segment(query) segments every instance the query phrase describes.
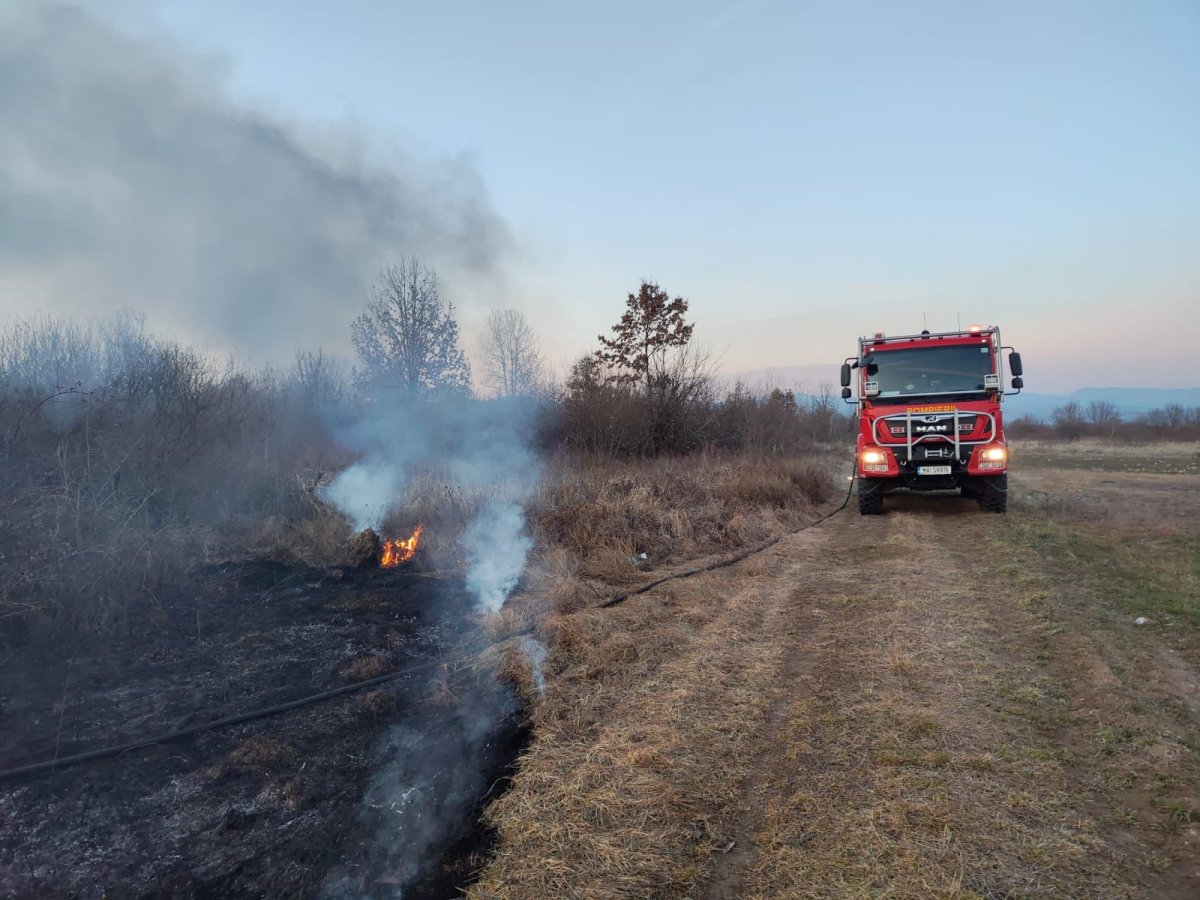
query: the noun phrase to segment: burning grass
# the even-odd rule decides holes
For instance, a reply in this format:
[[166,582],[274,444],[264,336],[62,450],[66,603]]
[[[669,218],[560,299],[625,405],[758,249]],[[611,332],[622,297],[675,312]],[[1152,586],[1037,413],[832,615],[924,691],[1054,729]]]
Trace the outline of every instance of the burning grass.
[[418,525],[408,537],[389,540],[384,541],[379,561],[380,567],[385,569],[398,567],[414,558],[419,548],[424,529],[422,525]]

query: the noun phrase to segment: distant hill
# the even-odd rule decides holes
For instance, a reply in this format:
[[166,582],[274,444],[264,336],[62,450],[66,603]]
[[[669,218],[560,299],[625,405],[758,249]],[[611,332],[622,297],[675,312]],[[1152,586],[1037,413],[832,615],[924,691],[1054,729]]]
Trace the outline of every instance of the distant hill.
[[[1025,392],[1005,399],[1005,409],[1009,417],[1031,416],[1047,421],[1054,409],[1068,402],[1075,402],[1085,409],[1092,401],[1106,401],[1116,405],[1123,418],[1129,419],[1151,410],[1176,403],[1187,408],[1200,407],[1200,387],[1184,388],[1126,388],[1122,387],[1092,388],[1081,388],[1069,394],[1048,394]],[[839,392],[839,362],[824,365],[790,366],[762,369],[719,376],[718,384],[729,387],[740,381],[752,390],[759,391],[776,387],[793,390],[802,395],[810,396],[818,392],[823,381],[832,384],[835,397]]]

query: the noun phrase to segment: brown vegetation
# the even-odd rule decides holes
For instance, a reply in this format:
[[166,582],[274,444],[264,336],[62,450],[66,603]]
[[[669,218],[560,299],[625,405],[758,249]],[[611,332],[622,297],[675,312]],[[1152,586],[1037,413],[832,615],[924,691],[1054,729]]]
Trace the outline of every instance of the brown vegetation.
[[607,571],[604,566],[615,561],[617,571],[635,576],[639,569],[629,561],[645,552],[652,566],[726,549],[737,549],[793,528],[830,496],[830,477],[823,457],[777,458],[715,453],[676,458],[660,458],[631,465],[598,455],[561,456],[551,467],[531,505],[530,516],[545,544],[572,552],[586,571]]
[[378,655],[369,654],[354,658],[343,666],[341,672],[342,676],[347,682],[354,683],[378,677],[388,671],[391,666],[388,660]]
[[[738,757],[748,734],[722,725],[734,689],[738,713],[751,718],[763,715],[765,681],[774,657],[762,644],[770,633],[751,590],[739,601],[723,601],[704,581],[679,582],[656,597],[601,611],[593,608],[619,585],[631,585],[698,557],[724,554],[792,530],[813,519],[835,484],[828,457],[782,458],[711,454],[626,464],[600,456],[563,458],[551,469],[531,507],[543,550],[531,568],[524,591],[510,601],[501,618],[513,629],[535,622],[537,636],[551,648],[543,674],[555,684],[544,700],[532,689],[529,664],[512,641],[504,645],[496,668],[532,702],[535,749],[524,761],[516,789],[491,809],[489,818],[503,836],[502,855],[477,890],[480,896],[579,894],[602,896],[637,896],[678,878],[677,869],[698,873],[725,820],[723,809],[745,767]],[[542,874],[503,861],[537,853]],[[686,863],[676,859],[681,839],[691,846]],[[712,784],[698,797],[688,793],[702,779]],[[645,871],[658,871],[662,880],[646,882]]]
[[1140,443],[1170,441],[1200,441],[1200,407],[1189,408],[1177,403],[1169,404],[1137,415],[1122,415],[1116,405],[1107,401],[1092,401],[1085,405],[1071,400],[1053,410],[1048,423],[1034,417],[1024,416],[1010,421],[1008,430],[1011,435],[1022,439],[1075,441],[1088,438],[1104,440],[1109,445],[1115,443]]
[[[727,514],[779,527],[772,504],[777,477],[687,460],[688,479],[662,460],[582,475],[595,502],[546,486],[541,523],[561,549],[544,553],[529,592],[556,599],[539,635],[550,647],[545,698],[532,709],[536,739],[520,763],[513,789],[488,811],[502,843],[471,895],[478,897],[595,896],[997,896],[1023,892],[1107,896],[1193,896],[1198,884],[1200,745],[1200,648],[1195,629],[1198,489],[1178,474],[1064,468],[1049,457],[1022,471],[1018,447],[1009,520],[993,521],[952,499],[911,497],[877,523],[847,513],[733,567],[666,585],[613,609],[591,610],[599,596],[639,579],[630,551],[681,534],[688,554],[703,554],[729,536],[704,509],[728,502]],[[1167,497],[1179,515],[1143,529]],[[1165,544],[1138,559],[1133,534]],[[652,485],[676,485],[660,507]],[[697,514],[696,522],[670,514],[681,507]],[[1132,625],[1138,612],[1151,614],[1148,627]]]
[[320,427],[323,411],[337,404],[343,394],[326,360],[302,354],[291,371],[254,375],[212,362],[195,351],[147,335],[135,320],[120,320],[103,326],[80,327],[49,321],[18,323],[0,336],[0,494],[0,638],[53,628],[125,632],[168,621],[174,613],[170,597],[182,574],[264,534],[264,523],[287,521],[290,529],[318,540],[329,529],[310,493],[318,473],[345,460]]

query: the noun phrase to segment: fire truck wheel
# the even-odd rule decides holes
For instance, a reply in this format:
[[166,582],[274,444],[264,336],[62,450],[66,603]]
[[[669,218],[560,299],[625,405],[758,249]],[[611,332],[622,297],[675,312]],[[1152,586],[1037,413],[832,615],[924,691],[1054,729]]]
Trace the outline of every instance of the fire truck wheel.
[[1002,513],[1006,512],[1007,500],[1007,474],[988,477],[980,480],[978,495],[978,503],[981,510],[988,512]]
[[878,515],[883,513],[884,481],[880,479],[860,478],[858,480],[858,502],[860,515]]

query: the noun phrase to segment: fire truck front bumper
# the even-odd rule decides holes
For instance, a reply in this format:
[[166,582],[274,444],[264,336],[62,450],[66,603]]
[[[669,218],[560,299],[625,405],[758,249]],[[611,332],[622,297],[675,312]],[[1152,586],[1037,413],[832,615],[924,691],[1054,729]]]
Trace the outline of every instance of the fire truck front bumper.
[[1005,474],[1007,467],[1007,449],[1003,444],[992,443],[983,445],[960,446],[957,456],[953,446],[946,447],[917,445],[911,448],[911,458],[907,447],[893,448],[877,446],[865,448],[859,452],[858,467],[859,477],[894,480],[893,487],[914,490],[952,490],[961,487],[966,480],[977,477]]

